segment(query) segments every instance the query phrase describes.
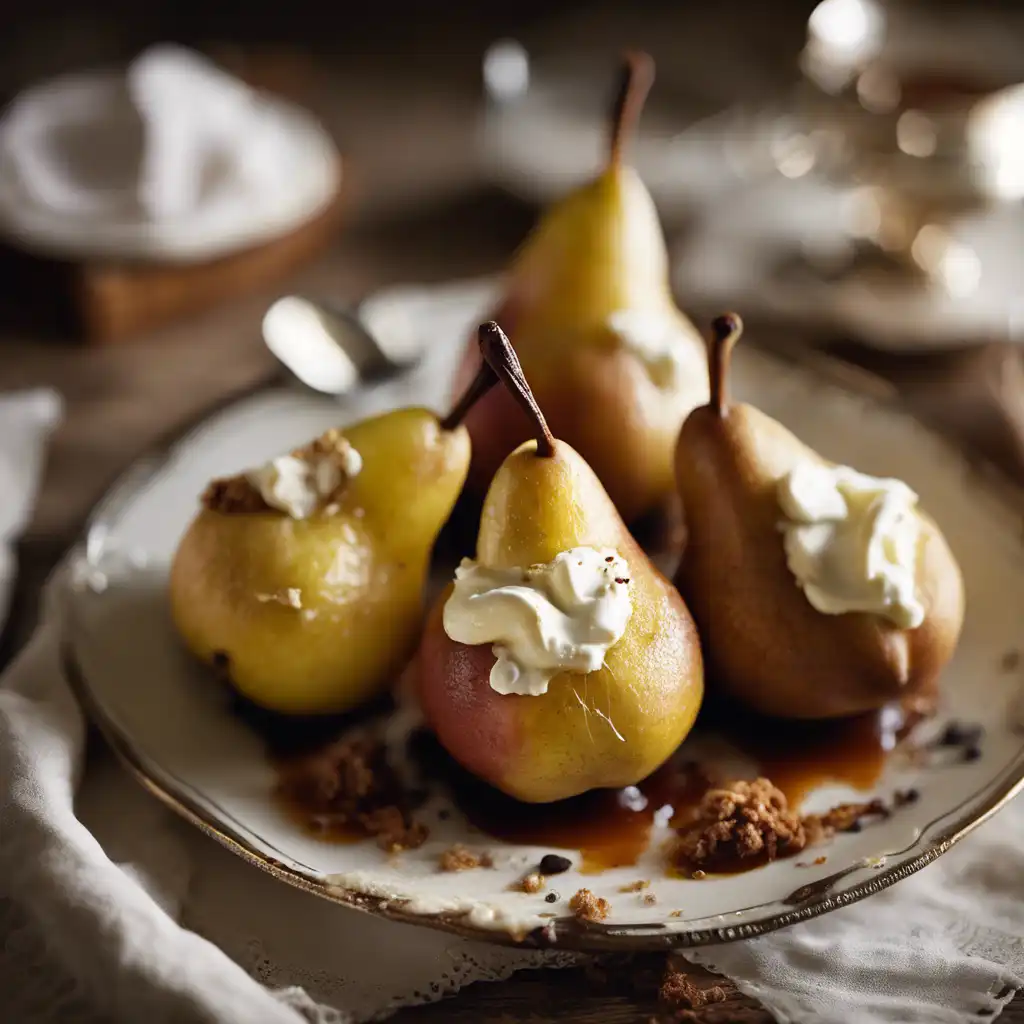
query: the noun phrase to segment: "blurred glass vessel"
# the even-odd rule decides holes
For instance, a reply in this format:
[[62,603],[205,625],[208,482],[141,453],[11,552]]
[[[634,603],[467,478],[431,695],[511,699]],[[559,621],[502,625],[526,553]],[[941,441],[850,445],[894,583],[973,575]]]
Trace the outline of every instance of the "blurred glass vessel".
[[788,142],[778,163],[780,173],[793,177],[792,152],[803,153],[802,164],[850,191],[846,274],[883,271],[896,286],[937,286],[956,294],[968,294],[978,286],[983,269],[977,255],[955,237],[955,220],[1024,196],[1024,93],[1015,83],[1024,77],[1024,63],[1006,26],[996,19],[963,12],[952,17],[930,6],[872,0],[824,0],[811,13],[800,63],[805,77],[794,99],[800,129]]

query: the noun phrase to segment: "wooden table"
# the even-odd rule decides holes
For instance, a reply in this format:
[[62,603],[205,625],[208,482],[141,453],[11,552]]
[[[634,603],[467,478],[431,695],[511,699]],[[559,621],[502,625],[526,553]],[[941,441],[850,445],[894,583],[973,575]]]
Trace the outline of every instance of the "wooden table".
[[[350,300],[392,282],[443,280],[498,270],[533,221],[534,211],[484,183],[472,150],[477,101],[475,65],[436,55],[432,65],[420,49],[416,73],[430,75],[430,92],[417,92],[401,53],[393,60],[349,57],[335,81],[336,95],[359,96],[358,103],[337,103],[329,120],[351,156],[363,192],[354,221],[325,258],[296,276],[286,287]],[[261,316],[273,294],[257,294],[116,349],[93,351],[11,335],[0,338],[0,390],[43,384],[55,385],[65,397],[68,415],[53,444],[35,515],[20,545],[20,574],[12,620],[4,638],[0,660],[5,660],[26,637],[35,618],[40,586],[60,555],[77,534],[88,511],[119,472],[163,434],[179,427],[231,394],[247,390],[274,369],[257,333]],[[479,985],[445,1004],[402,1011],[395,1019],[400,1022],[455,1021],[492,1022],[529,1021],[628,1022],[648,1020],[656,1009],[656,980],[663,960],[651,956],[601,972],[576,970],[525,973],[503,984]],[[707,1020],[764,1021],[771,1019],[747,1000],[737,996]],[[1004,1019],[1024,1023],[1024,1001],[1018,998]]]

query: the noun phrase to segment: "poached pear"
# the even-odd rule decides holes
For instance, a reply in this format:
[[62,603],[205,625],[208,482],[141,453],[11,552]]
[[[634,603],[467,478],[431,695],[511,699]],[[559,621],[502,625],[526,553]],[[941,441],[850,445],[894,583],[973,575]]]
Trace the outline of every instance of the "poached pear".
[[[419,651],[417,682],[424,717],[448,752],[470,772],[523,802],[551,802],[593,789],[633,785],[649,775],[668,759],[691,729],[703,694],[702,660],[696,628],[680,596],[636,544],[595,473],[573,448],[552,436],[503,332],[493,322],[479,328],[483,356],[531,419],[537,436],[505,457],[489,489],[482,509],[475,563],[465,562],[429,617]],[[506,651],[516,658],[514,620],[549,600],[535,591],[495,607],[487,640],[467,644],[453,639],[450,601],[468,572],[519,582],[553,571],[575,573],[582,573],[585,554],[598,565],[592,587],[582,580],[579,606],[548,607],[548,618],[533,620],[528,638],[545,649],[546,670],[533,688],[518,688],[531,669],[500,675]],[[602,638],[607,646],[598,652],[560,643],[559,632],[578,610],[588,614],[605,599],[627,615],[611,626],[614,615],[595,614],[591,639]],[[486,615],[472,594],[461,628],[471,634],[487,630]]]
[[[517,354],[552,430],[580,453],[593,468],[627,524],[664,504],[674,493],[673,450],[684,415],[707,398],[706,365],[700,335],[677,306],[670,292],[666,247],[659,219],[650,195],[635,170],[624,161],[624,149],[653,79],[653,63],[646,54],[629,55],[614,106],[606,167],[596,179],[568,195],[544,216],[516,255],[505,277],[505,295],[492,315],[515,339]],[[533,434],[530,421],[504,389],[495,389],[466,417],[474,447],[467,490],[481,500],[504,457]],[[475,336],[470,339],[456,385],[458,391],[479,370],[480,356]]]
[[169,576],[173,619],[188,648],[202,661],[215,665],[244,697],[269,710],[293,715],[343,712],[375,696],[394,680],[415,650],[423,617],[422,592],[432,547],[462,488],[470,460],[470,439],[460,419],[474,395],[472,388],[444,421],[425,408],[401,408],[327,434],[312,444],[251,473],[212,483],[203,506],[180,541]]
[[[937,525],[916,506],[916,495],[898,481],[868,477],[825,460],[776,421],[750,405],[729,403],[726,393],[730,354],[743,328],[737,316],[717,318],[709,348],[711,401],[688,416],[676,449],[676,473],[689,533],[676,579],[701,632],[710,685],[764,715],[804,719],[839,717],[877,709],[893,701],[924,710],[932,704],[938,675],[955,650],[964,614],[963,582],[957,562]],[[833,507],[818,524],[806,523],[808,545],[791,550],[781,486],[792,489],[819,478],[853,482],[844,499],[826,495]],[[816,566],[863,600],[836,604],[818,580],[798,581],[793,567]],[[863,516],[846,535],[833,534],[834,524],[857,514],[856,502],[862,502]],[[886,581],[886,572],[903,585],[902,598]],[[904,505],[895,512],[884,507],[892,495]]]

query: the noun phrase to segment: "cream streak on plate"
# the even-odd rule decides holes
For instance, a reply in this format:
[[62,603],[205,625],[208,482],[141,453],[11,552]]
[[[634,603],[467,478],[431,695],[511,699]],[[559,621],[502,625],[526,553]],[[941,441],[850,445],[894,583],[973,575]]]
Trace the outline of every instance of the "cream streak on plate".
[[333,454],[314,454],[307,457],[287,455],[276,458],[261,467],[246,474],[248,480],[259,492],[264,501],[272,508],[277,509],[296,519],[306,519],[318,510],[334,493],[344,480],[358,475],[362,467],[362,458],[357,450],[350,446],[345,451],[343,461]]
[[916,493],[900,480],[872,477],[843,466],[831,466],[808,460],[801,463],[778,483],[778,501],[786,519],[782,526],[788,565],[813,607],[824,613],[866,612],[884,616],[901,628],[917,628],[925,616],[916,588],[919,530]]
[[578,547],[560,553],[550,562],[521,568],[491,569],[465,558],[455,572],[455,586],[444,607],[443,624],[449,638],[468,645],[492,644],[496,660],[490,674],[490,686],[500,694],[539,695],[546,693],[551,679],[562,671],[585,674],[602,668],[607,651],[622,638],[632,612],[628,563],[612,548]]

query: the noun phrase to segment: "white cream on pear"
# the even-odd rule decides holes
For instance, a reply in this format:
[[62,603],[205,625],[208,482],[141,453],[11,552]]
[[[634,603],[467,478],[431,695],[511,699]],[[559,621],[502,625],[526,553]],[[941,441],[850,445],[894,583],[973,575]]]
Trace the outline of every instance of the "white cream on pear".
[[926,613],[917,593],[918,544],[921,526],[916,511],[918,496],[903,481],[873,477],[844,466],[830,466],[809,459],[800,463],[778,483],[778,501],[786,520],[782,524],[788,566],[813,607],[826,615],[861,611],[883,616],[901,628],[915,628],[923,622]]
[[589,673],[602,668],[607,651],[622,638],[632,612],[628,564],[614,549],[579,547],[561,552],[550,562],[521,568],[491,569],[465,558],[456,570],[454,588],[443,609],[443,626],[448,636],[457,642],[473,645],[492,643],[496,660],[489,677],[491,687],[500,694],[540,695],[546,693],[551,679],[560,672]]
[[249,482],[259,493],[269,507],[283,512],[295,519],[306,519],[320,509],[334,494],[344,481],[358,475],[362,468],[362,459],[358,451],[349,444],[340,458],[335,453],[315,453],[301,457],[291,454],[274,458],[264,465],[245,474]]

